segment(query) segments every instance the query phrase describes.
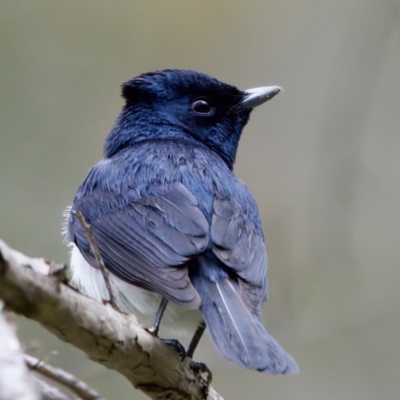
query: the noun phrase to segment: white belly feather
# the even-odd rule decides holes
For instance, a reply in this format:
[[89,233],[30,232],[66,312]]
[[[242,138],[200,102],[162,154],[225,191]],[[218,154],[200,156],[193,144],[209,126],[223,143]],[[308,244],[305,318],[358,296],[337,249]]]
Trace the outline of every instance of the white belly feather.
[[[153,321],[161,301],[161,295],[132,285],[124,281],[110,273],[110,283],[119,308],[123,311],[134,314],[142,325],[149,327]],[[99,270],[91,266],[85,259],[76,245],[71,243],[70,266],[72,277],[70,284],[88,296],[97,300],[110,300],[102,274]],[[169,302],[166,309],[161,322],[161,330],[171,334],[181,336],[186,333],[190,335],[193,335],[197,326],[200,322],[202,318],[200,310],[188,310]]]

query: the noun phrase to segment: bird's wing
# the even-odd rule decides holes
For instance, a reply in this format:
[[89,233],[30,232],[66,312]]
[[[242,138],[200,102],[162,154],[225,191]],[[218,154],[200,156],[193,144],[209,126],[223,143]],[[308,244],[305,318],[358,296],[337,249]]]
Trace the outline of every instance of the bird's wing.
[[225,265],[233,269],[237,275],[240,289],[240,295],[245,303],[252,312],[259,315],[268,294],[268,287],[266,274],[267,270],[267,254],[256,204],[249,190],[243,185],[241,190],[245,192],[244,198],[240,202],[221,198],[214,199],[211,233],[214,253]]
[[[209,240],[209,225],[204,215],[198,207],[198,202],[188,189],[179,182],[160,186],[153,186],[141,191],[133,189],[125,193],[121,200],[116,196],[100,192],[93,196],[87,196],[74,203],[73,210],[80,210],[90,223],[94,240],[99,249],[107,269],[124,280],[150,290],[158,292],[168,299],[188,308],[198,308],[200,304],[200,297],[190,281],[186,264],[190,257],[203,251]],[[76,218],[72,215],[69,224],[69,238],[73,240],[90,263],[96,266],[86,235]],[[98,206],[102,201],[107,204],[108,212],[97,214],[92,218],[85,215],[90,215],[88,209]],[[89,205],[92,198],[96,203]]]

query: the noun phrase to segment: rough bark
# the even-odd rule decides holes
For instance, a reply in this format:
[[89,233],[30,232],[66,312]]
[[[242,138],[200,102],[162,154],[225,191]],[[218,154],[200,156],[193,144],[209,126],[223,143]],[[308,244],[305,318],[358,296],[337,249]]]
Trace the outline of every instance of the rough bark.
[[[30,258],[12,249],[0,240],[0,298],[8,309],[38,322],[62,340],[68,342],[85,352],[89,358],[123,375],[136,387],[153,399],[222,399],[212,388],[207,386],[205,377],[194,370],[194,362],[188,358],[182,361],[176,351],[169,347],[138,324],[134,316],[120,313],[110,306],[89,298],[77,292],[55,276],[49,275],[50,263],[42,259]],[[0,370],[4,367],[0,363]]]

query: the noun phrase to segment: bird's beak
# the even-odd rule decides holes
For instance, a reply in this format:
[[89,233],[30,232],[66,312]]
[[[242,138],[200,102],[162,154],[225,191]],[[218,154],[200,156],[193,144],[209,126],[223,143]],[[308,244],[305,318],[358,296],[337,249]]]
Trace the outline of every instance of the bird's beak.
[[236,112],[242,111],[246,109],[251,109],[256,107],[262,104],[271,99],[276,95],[283,89],[277,86],[268,86],[266,87],[262,87],[249,89],[244,91],[244,96],[242,100],[231,109]]

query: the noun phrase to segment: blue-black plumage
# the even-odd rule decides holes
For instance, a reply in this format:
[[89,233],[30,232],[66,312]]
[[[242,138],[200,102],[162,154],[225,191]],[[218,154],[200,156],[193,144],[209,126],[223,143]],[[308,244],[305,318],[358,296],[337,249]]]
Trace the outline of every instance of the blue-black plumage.
[[[72,210],[81,212],[92,228],[93,235],[120,301],[126,308],[150,314],[154,308],[154,299],[163,297],[186,310],[200,310],[216,347],[224,357],[248,368],[271,373],[298,373],[298,368],[292,357],[273,339],[260,322],[259,316],[268,294],[267,277],[267,256],[258,209],[250,190],[232,172],[240,136],[253,108],[273,97],[281,89],[274,86],[242,91],[199,72],[176,70],[165,70],[144,74],[125,83],[121,90],[126,103],[105,143],[103,160],[93,167],[79,189],[72,205]],[[75,284],[88,295],[99,298],[107,296],[85,233],[71,212],[68,219],[67,236],[73,247],[71,265]]]

